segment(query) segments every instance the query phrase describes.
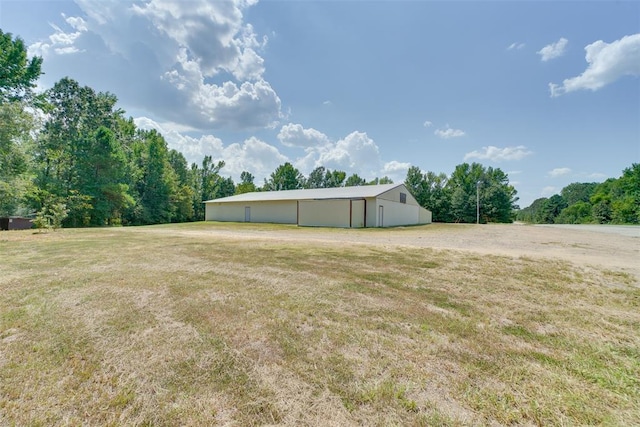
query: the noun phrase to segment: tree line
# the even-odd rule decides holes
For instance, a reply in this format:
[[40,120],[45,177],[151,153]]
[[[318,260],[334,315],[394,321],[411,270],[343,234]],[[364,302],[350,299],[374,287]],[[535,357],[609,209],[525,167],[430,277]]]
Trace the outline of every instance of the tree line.
[[33,89],[41,74],[42,58],[28,58],[22,39],[0,31],[0,216],[36,216],[36,225],[71,226],[136,225],[200,220],[204,218],[204,201],[250,191],[267,191],[300,188],[316,188],[384,183],[392,182],[386,177],[367,182],[356,174],[347,177],[345,172],[318,167],[306,178],[289,163],[279,166],[261,186],[256,185],[254,176],[248,171],[242,172],[240,184],[221,174],[226,162],[205,156],[200,164],[189,164],[181,153],[169,148],[163,136],[156,131],[138,129],[131,118],[118,106],[115,94],[98,92],[66,76],[50,89],[37,95]]
[[540,198],[536,200],[528,207],[518,211],[516,215],[517,220],[534,223],[579,224],[640,224],[640,164],[635,163],[630,167],[624,169],[620,178],[611,178],[601,183],[572,183],[562,189],[560,193],[547,198]]
[[[0,216],[35,215],[37,226],[89,226],[150,224],[201,220],[205,217],[203,201],[252,191],[269,191],[383,184],[394,182],[386,176],[368,181],[355,174],[349,176],[343,171],[317,167],[306,177],[290,163],[281,164],[259,187],[250,171],[243,171],[238,184],[221,174],[226,162],[205,156],[200,164],[189,164],[180,152],[169,148],[163,136],[155,130],[141,130],[118,107],[115,94],[98,92],[67,77],[61,79],[49,90],[36,95],[33,90],[41,72],[42,58],[28,58],[22,39],[0,31]],[[420,204],[433,212],[435,221],[475,222],[478,201],[481,206],[481,221],[507,222],[512,220],[517,193],[501,170],[465,163],[457,167],[450,177],[421,172],[415,165],[409,169],[405,183]]]
[[494,222],[501,223],[513,222],[517,199],[515,188],[509,184],[508,175],[498,168],[486,167],[477,163],[457,165],[450,176],[443,173],[437,174],[433,172],[422,173],[416,165],[409,168],[405,183],[420,205],[432,211],[433,221],[438,222],[455,222],[472,223],[478,221],[482,223]]

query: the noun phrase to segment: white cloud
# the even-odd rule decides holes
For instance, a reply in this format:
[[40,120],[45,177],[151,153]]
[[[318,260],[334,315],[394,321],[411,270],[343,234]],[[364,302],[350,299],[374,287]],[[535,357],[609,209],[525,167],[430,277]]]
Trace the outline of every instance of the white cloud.
[[595,172],[597,173],[591,173],[587,175],[588,178],[598,180],[603,180],[608,178],[608,175],[601,173]]
[[[262,59],[252,49],[259,46],[251,25],[243,25],[242,9],[245,7],[242,2],[214,2],[202,0],[192,0],[186,3],[168,0],[153,0],[142,4],[135,3],[130,7],[134,14],[147,18],[155,28],[181,47],[187,48],[190,55],[196,58],[202,73],[207,76],[212,76],[222,71],[230,72],[240,80],[245,79],[246,69],[261,70]],[[251,76],[260,79],[261,72]],[[247,54],[247,49],[252,52]]]
[[548,175],[553,178],[563,176],[568,174],[572,171],[571,169],[566,167],[561,167],[563,168],[554,168],[553,170],[549,171]]
[[557,58],[561,56],[565,53],[568,42],[568,40],[564,38],[560,38],[557,42],[547,45],[537,52],[541,56],[541,60],[544,62]]
[[475,150],[464,155],[464,161],[475,158],[483,160],[490,160],[495,162],[519,160],[533,153],[526,148],[526,146],[520,146],[499,148],[494,146],[484,146],[481,151]]
[[385,163],[383,168],[383,172],[387,173],[391,173],[406,172],[411,166],[411,164],[407,162],[399,162],[394,160],[389,162]]
[[155,129],[163,135],[169,147],[182,153],[188,162],[200,165],[204,156],[209,154],[215,161],[224,160],[225,164],[222,175],[231,177],[238,183],[242,171],[248,171],[256,177],[255,185],[261,185],[278,166],[286,162],[290,162],[307,176],[315,167],[322,166],[334,170],[344,170],[348,175],[355,173],[368,180],[386,175],[396,182],[403,182],[410,164],[396,161],[382,162],[377,144],[363,132],[355,131],[336,142],[332,142],[322,133],[314,129],[304,129],[301,125],[291,124],[283,126],[280,133],[287,137],[298,135],[315,135],[322,143],[305,147],[305,153],[302,157],[291,159],[279,151],[277,147],[252,136],[241,143],[234,143],[225,146],[221,139],[209,134],[195,138],[184,134],[191,129],[169,122],[159,123],[145,116],[133,119],[137,127],[144,130]]
[[378,146],[375,143],[366,133],[355,131],[336,143],[328,146],[320,147],[317,151],[318,155],[316,159],[315,166],[323,166],[333,169],[337,169],[347,171],[357,171],[362,176],[368,178],[373,178],[379,173],[381,164]]
[[433,124],[432,122],[427,120],[423,124],[424,127],[427,128],[431,127]]
[[277,148],[255,137],[251,137],[240,143],[235,143],[225,146],[222,140],[212,135],[206,135],[196,138],[181,134],[183,130],[170,123],[158,123],[146,117],[141,117],[134,120],[137,127],[144,130],[156,129],[163,135],[169,147],[182,153],[189,163],[195,163],[200,165],[205,155],[213,156],[214,161],[225,160],[225,166],[221,172],[222,176],[231,176],[238,183],[242,171],[250,171],[256,178],[255,185],[262,185],[263,180],[279,166],[289,160],[286,156],[279,152]]
[[330,143],[329,138],[323,133],[312,128],[305,129],[302,125],[290,123],[283,126],[280,131],[277,137],[283,145],[291,147],[319,147],[324,146]]
[[[397,175],[402,172],[405,164],[393,161],[383,165],[380,155],[378,145],[364,132],[355,131],[336,142],[330,140],[320,132],[313,130],[318,133],[308,141],[316,141],[317,143],[306,146],[304,156],[295,160],[294,164],[302,173],[307,174],[316,167],[323,166],[329,169],[344,171],[348,174],[356,173],[367,180],[386,175],[393,179],[397,179]],[[300,135],[300,139],[304,139],[303,129],[297,125],[286,125],[287,135],[291,133]],[[305,147],[301,142],[299,146]]]
[[441,138],[446,139],[461,137],[465,135],[465,131],[458,129],[454,129],[450,128],[447,124],[447,129],[436,129],[434,132],[435,135]]
[[387,176],[392,179],[396,183],[402,182],[405,180],[408,170],[411,166],[411,164],[407,162],[400,162],[393,160],[395,161],[386,162],[383,167],[382,172],[382,176]]
[[515,42],[513,43],[507,47],[507,50],[519,50],[525,47],[525,45],[526,44],[522,43]]
[[272,126],[283,118],[280,99],[269,83],[264,79],[265,63],[260,53],[266,46],[268,39],[257,35],[252,26],[244,21],[243,11],[256,2],[241,0],[220,2],[204,0],[177,1],[173,0],[127,1],[75,0],[82,11],[82,16],[63,16],[64,20],[49,38],[31,45],[29,53],[44,56],[44,78],[51,84],[68,73],[68,60],[61,55],[74,53],[74,73],[71,77],[98,90],[107,90],[118,95],[123,106],[140,111],[164,121],[180,122],[201,130],[226,128],[243,129]]
[[627,75],[632,76],[640,76],[640,33],[626,36],[611,43],[606,43],[600,40],[590,44],[585,47],[586,54],[585,58],[588,64],[587,68],[581,75],[564,80],[561,85],[550,83],[549,86],[552,98],[560,95],[578,90],[587,89],[595,91]]
[[272,127],[282,115],[280,111],[281,103],[280,99],[267,81],[260,80],[254,83],[244,82],[239,88],[235,83],[227,82],[220,86],[207,84],[202,81],[197,82],[195,90],[188,93],[187,105],[194,112],[199,114],[194,119],[194,125],[206,128],[219,128],[224,127],[241,128]]
[[261,77],[265,70],[263,58],[258,55],[253,49],[247,47],[239,58],[234,70],[234,74],[238,80],[255,80],[261,78]]
[[255,185],[262,185],[263,181],[279,166],[290,160],[286,156],[279,152],[277,148],[255,137],[250,137],[241,144],[237,143],[232,144],[225,148],[220,156],[226,162],[225,171],[231,174],[238,183],[241,171],[248,171],[256,177]]
[[61,55],[66,55],[81,52],[80,50],[75,47],[71,46],[67,47],[61,48],[55,48],[54,50],[56,54]]
[[83,32],[88,30],[87,24],[86,24],[85,20],[80,17],[68,17],[64,14],[61,15],[65,18],[65,21],[73,28],[80,32]]
[[137,128],[145,130],[156,129],[165,139],[169,147],[178,151],[184,155],[188,162],[200,164],[204,156],[222,152],[224,147],[223,146],[222,140],[212,135],[204,135],[198,138],[191,137],[182,133],[191,130],[171,123],[159,123],[147,117],[138,117],[133,120]]
[[68,17],[65,21],[78,31],[66,32],[54,24],[50,24],[55,32],[49,36],[47,41],[36,42],[28,47],[28,52],[29,56],[40,56],[46,59],[53,54],[60,55],[65,55],[79,52],[82,50],[74,45],[77,39],[87,30],[83,20],[80,18],[74,19]]

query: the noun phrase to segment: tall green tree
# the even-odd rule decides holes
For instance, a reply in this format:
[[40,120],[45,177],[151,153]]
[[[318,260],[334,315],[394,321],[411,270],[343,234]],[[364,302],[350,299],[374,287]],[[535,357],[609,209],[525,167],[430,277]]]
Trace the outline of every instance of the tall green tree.
[[427,192],[425,176],[421,170],[418,166],[412,166],[407,170],[407,174],[405,179],[404,184],[416,200],[420,206],[430,209],[427,203]]
[[389,184],[393,184],[393,180],[388,177],[389,176],[385,176],[381,178],[377,177],[367,183],[367,185],[378,185]]
[[125,211],[135,204],[133,197],[129,194],[129,187],[126,183],[125,175],[127,171],[127,160],[121,145],[116,139],[114,133],[102,125],[96,132],[87,156],[82,163],[82,172],[79,177],[79,188],[82,193],[92,198],[89,202],[92,206],[90,214],[90,225],[118,225],[122,223],[122,216]]
[[578,201],[564,208],[554,220],[555,223],[564,224],[581,224],[593,222],[592,211],[592,206],[590,203],[582,201]]
[[34,127],[32,116],[26,112],[21,102],[16,101],[0,103],[0,216],[7,216],[19,213],[26,203],[25,197],[31,186],[29,153],[32,143],[31,131]]
[[22,39],[18,37],[14,39],[11,33],[5,33],[0,30],[0,215],[12,215],[25,212],[28,192],[33,192],[30,173],[31,164],[29,160],[32,140],[32,132],[35,128],[32,115],[27,111],[27,107],[32,107],[32,90],[41,73],[42,57],[27,58],[27,52]]
[[434,222],[448,222],[452,220],[452,216],[450,212],[451,206],[451,195],[447,185],[448,179],[445,173],[436,174],[432,172],[423,173],[418,166],[411,166],[407,172],[407,176],[404,183],[419,204],[432,212],[432,218]]
[[320,166],[311,171],[305,182],[304,188],[310,189],[321,188],[326,188],[326,175],[329,171],[326,170],[324,166]]
[[354,174],[350,175],[345,181],[344,185],[345,187],[358,186],[366,185],[366,180],[358,175],[354,173]]
[[452,222],[451,205],[451,193],[448,184],[448,176],[444,173],[437,174],[430,171],[425,174],[426,200],[425,208],[432,211],[432,220],[436,222]]
[[343,186],[347,174],[343,171],[336,170],[332,171],[322,166],[319,166],[310,173],[304,184],[304,188],[312,189],[313,188],[334,188]]
[[294,167],[291,163],[287,162],[285,164],[278,166],[274,172],[270,175],[269,179],[265,181],[264,189],[267,191],[275,191],[299,189],[303,188],[305,180],[303,176],[298,169]]
[[579,183],[575,182],[568,185],[561,190],[560,196],[566,205],[560,212],[550,220],[547,207],[545,213],[541,212],[539,217],[541,221],[547,221],[551,220],[555,223],[559,223],[576,224],[593,222],[592,207],[590,200],[594,192],[598,185],[597,183]]
[[624,169],[621,178],[611,178],[597,185],[589,202],[593,205],[592,216],[597,223],[640,224],[640,164],[633,163],[631,167]]
[[599,201],[593,205],[591,210],[591,214],[595,222],[599,224],[607,224],[611,222],[612,218],[613,211],[610,203],[608,199],[604,199]]
[[346,178],[346,172],[338,170],[327,170],[325,176],[325,188],[334,188],[343,186]]
[[545,200],[545,201],[540,210],[536,219],[536,222],[541,223],[546,223],[550,224],[555,223],[557,217],[560,215],[561,211],[567,207],[566,201],[560,195],[556,194]]
[[617,195],[612,202],[612,219],[614,223],[640,224],[640,163],[635,163],[630,167],[624,169],[622,175],[618,180],[619,191],[616,193]]
[[187,161],[183,154],[173,148],[168,151],[168,161],[176,175],[176,178],[179,185],[189,185],[189,175],[190,173]]
[[540,216],[541,210],[548,198],[545,197],[534,200],[531,205],[525,208],[521,209],[516,212],[516,219],[520,221],[531,223],[537,223]]
[[560,194],[566,202],[568,206],[572,205],[579,202],[588,202],[593,194],[598,184],[596,183],[580,183],[576,182],[568,185],[562,189]]
[[[41,210],[43,200],[59,199],[67,206],[68,214],[64,224],[74,226],[83,226],[102,223],[103,214],[94,215],[92,211],[95,206],[90,202],[97,194],[95,183],[96,173],[102,177],[109,175],[115,180],[111,184],[122,184],[119,173],[111,174],[105,170],[115,165],[111,160],[123,162],[127,159],[119,154],[106,155],[104,150],[120,154],[119,141],[102,132],[96,140],[100,128],[112,132],[122,120],[122,111],[114,108],[118,98],[108,93],[97,93],[89,87],[81,86],[73,80],[66,77],[57,82],[46,94],[48,118],[37,140],[34,153],[37,171],[35,182],[44,198],[33,197],[36,210]],[[112,187],[116,192],[125,187]],[[109,160],[109,165],[105,166],[100,163]]]
[[204,220],[205,210],[203,201],[234,195],[236,190],[233,180],[230,178],[223,178],[220,174],[221,169],[226,165],[224,161],[214,162],[211,156],[205,156],[199,169],[196,165],[192,165],[192,170],[197,181],[195,188],[199,189],[198,198],[194,202],[195,220]]
[[14,39],[11,33],[4,33],[0,29],[0,104],[7,102],[19,100],[30,97],[37,80],[42,73],[41,71],[42,57],[27,58],[27,51],[21,38],[17,37]]
[[231,196],[235,194],[235,183],[231,177],[222,178],[222,176],[218,183],[214,197],[215,198],[221,198]]
[[449,179],[448,186],[451,192],[451,213],[453,222],[460,222],[471,223],[476,222],[477,212],[477,197],[478,193],[481,189],[484,176],[484,169],[481,164],[475,163],[472,164],[464,163],[457,166]]
[[508,175],[498,168],[489,167],[485,171],[483,179],[481,180],[482,204],[481,214],[483,218],[483,222],[509,223],[513,221],[515,211],[518,207],[516,203],[518,199],[516,195],[517,193],[514,187],[509,184]]
[[463,163],[455,168],[447,184],[447,188],[451,195],[451,220],[455,222],[476,222],[479,210],[481,222],[509,222],[513,221],[517,200],[515,188],[509,184],[507,175],[499,169],[487,168],[477,163]]
[[171,222],[174,217],[175,211],[174,199],[178,190],[176,176],[170,164],[167,144],[161,134],[154,130],[140,132],[142,147],[140,158],[142,176],[137,189],[139,193],[140,208],[137,217],[133,219],[137,223],[150,224]]
[[203,201],[216,198],[217,188],[221,179],[220,170],[225,166],[225,162],[223,161],[214,162],[211,156],[205,156],[202,163],[201,175],[202,185],[202,191],[201,200]]
[[169,152],[169,163],[175,175],[176,179],[177,191],[173,200],[175,211],[172,221],[177,222],[182,222],[193,221],[195,217],[194,205],[193,201],[194,197],[194,188],[192,176],[186,159],[178,150],[171,149]]
[[230,186],[228,185],[234,181],[224,178],[220,175],[220,171],[225,165],[224,161],[213,162],[211,156],[205,156],[202,165],[202,189],[203,187],[202,201],[207,200],[230,196],[235,193],[235,185]]
[[241,182],[236,186],[235,194],[240,194],[258,191],[254,182],[255,177],[247,171],[242,171],[240,178]]

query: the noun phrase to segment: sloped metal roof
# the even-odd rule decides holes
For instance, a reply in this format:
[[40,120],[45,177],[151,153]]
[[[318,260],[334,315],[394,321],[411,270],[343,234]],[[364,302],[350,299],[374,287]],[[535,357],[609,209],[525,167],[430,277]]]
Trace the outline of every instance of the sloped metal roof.
[[310,200],[335,199],[369,198],[375,197],[393,189],[405,185],[403,184],[384,184],[382,185],[370,185],[346,187],[311,189],[307,189],[276,191],[256,192],[247,193],[216,199],[206,201],[203,203],[220,203],[243,202],[268,201]]

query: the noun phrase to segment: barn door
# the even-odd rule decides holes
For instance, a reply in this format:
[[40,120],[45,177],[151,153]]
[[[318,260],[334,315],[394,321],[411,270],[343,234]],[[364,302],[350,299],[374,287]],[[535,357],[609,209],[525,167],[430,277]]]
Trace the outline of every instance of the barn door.
[[360,228],[365,227],[365,220],[366,222],[365,213],[365,200],[351,200],[351,215],[350,226],[353,228]]
[[378,225],[379,227],[383,227],[384,221],[383,222],[384,216],[384,206],[379,206],[378,221]]
[[251,220],[250,207],[245,207],[245,222],[251,222]]

